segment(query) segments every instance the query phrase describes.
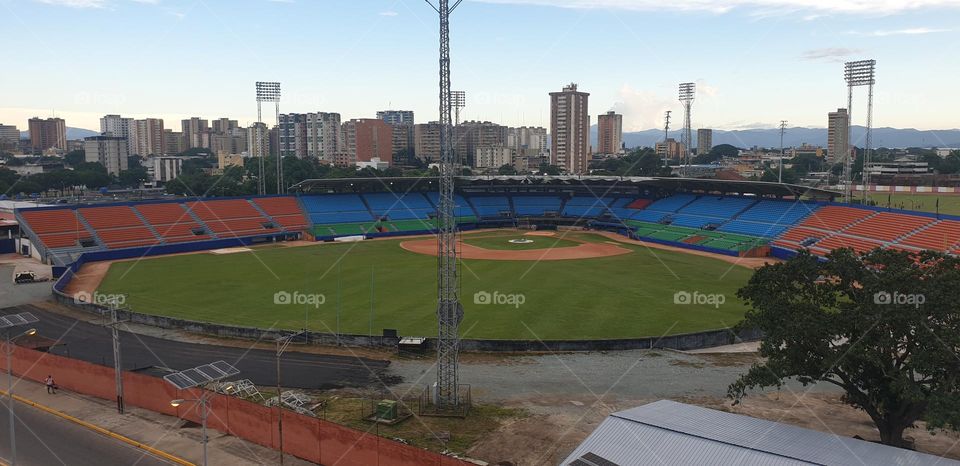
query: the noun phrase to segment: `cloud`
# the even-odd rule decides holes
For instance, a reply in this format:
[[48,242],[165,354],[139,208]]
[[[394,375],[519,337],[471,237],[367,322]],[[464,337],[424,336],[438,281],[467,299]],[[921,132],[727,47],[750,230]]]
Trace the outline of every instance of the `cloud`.
[[380,16],[393,17],[397,16],[400,14],[398,12],[394,11],[383,11],[379,13]]
[[862,53],[863,51],[859,49],[854,49],[838,47],[831,47],[829,48],[823,48],[807,50],[801,55],[801,59],[813,61],[838,62],[849,56]]
[[777,0],[693,0],[666,2],[659,0],[472,0],[477,2],[503,4],[535,5],[579,9],[604,9],[646,11],[662,10],[685,11],[703,11],[717,13],[725,13],[739,8],[760,9],[768,14],[775,10],[790,12],[802,11],[874,14],[888,14],[924,8],[938,8],[960,9],[960,0]]
[[951,32],[952,29],[919,27],[915,28],[911,28],[891,30],[877,30],[868,32],[850,31],[849,34],[862,36],[881,37],[899,35],[920,35],[936,33]]
[[34,0],[40,3],[52,5],[65,6],[75,8],[104,8],[108,0]]

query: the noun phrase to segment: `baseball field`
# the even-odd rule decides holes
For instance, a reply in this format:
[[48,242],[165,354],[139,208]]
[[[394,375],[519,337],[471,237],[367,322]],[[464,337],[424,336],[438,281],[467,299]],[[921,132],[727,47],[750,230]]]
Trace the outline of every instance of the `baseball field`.
[[[503,230],[463,234],[463,247],[476,258],[464,260],[460,271],[465,318],[461,328],[463,338],[520,339],[575,339],[656,336],[730,327],[741,319],[746,308],[734,295],[752,273],[752,269],[716,258],[648,247],[587,232],[569,232],[546,236]],[[125,305],[139,312],[205,321],[266,328],[271,327],[362,334],[379,334],[383,328],[397,329],[401,335],[433,336],[436,331],[435,303],[436,259],[430,253],[432,238],[405,238],[347,243],[332,243],[292,247],[272,245],[229,254],[197,253],[112,263],[97,291],[125,296]]]

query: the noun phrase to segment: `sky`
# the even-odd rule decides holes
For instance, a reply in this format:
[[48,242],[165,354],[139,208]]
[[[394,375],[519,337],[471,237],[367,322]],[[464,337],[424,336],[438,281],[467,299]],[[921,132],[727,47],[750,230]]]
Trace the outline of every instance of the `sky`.
[[[697,82],[692,121],[694,128],[736,129],[778,126],[781,119],[791,126],[825,127],[827,112],[846,105],[843,61],[877,59],[874,127],[947,129],[960,128],[960,96],[955,87],[960,67],[960,0],[464,0],[453,13],[451,39],[453,89],[466,91],[467,101],[460,120],[488,120],[511,126],[549,126],[549,94],[572,82],[590,94],[589,109],[595,124],[597,115],[613,109],[624,115],[624,131],[663,128],[663,111],[673,110],[672,128],[680,127],[682,107],[676,98],[679,82]],[[255,81],[281,81],[283,90],[281,112],[339,112],[343,119],[374,117],[378,109],[414,110],[417,123],[438,119],[438,21],[435,12],[423,0],[0,0],[0,17],[4,17],[4,70],[0,77],[0,122],[25,130],[28,117],[59,115],[70,126],[97,130],[102,114],[165,118],[165,127],[179,129],[179,119],[231,117],[245,125],[256,120]],[[866,123],[867,88],[858,88],[854,95],[854,124]]]

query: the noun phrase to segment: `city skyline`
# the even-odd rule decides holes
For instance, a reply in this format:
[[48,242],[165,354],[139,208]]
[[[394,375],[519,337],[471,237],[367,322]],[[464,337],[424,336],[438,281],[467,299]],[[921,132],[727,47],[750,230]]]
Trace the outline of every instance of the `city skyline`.
[[[801,127],[824,127],[824,113],[845,105],[842,61],[864,58],[878,59],[875,126],[928,129],[956,129],[950,110],[960,105],[960,97],[936,92],[939,75],[952,75],[960,66],[940,57],[951,37],[960,2],[890,2],[867,10],[861,0],[830,3],[787,0],[691,2],[663,7],[645,0],[601,0],[588,7],[574,1],[502,0],[469,0],[458,9],[453,44],[453,86],[468,92],[461,120],[495,121],[508,126],[549,126],[549,93],[572,81],[592,95],[591,119],[610,110],[623,114],[624,132],[661,128],[664,109],[680,110],[674,94],[677,82],[696,81],[698,92],[692,126],[723,130],[774,126],[784,118]],[[252,82],[271,78],[283,83],[282,113],[337,112],[345,119],[372,118],[382,109],[414,110],[418,123],[436,120],[434,32],[426,5],[411,1],[325,2],[321,5],[304,2],[245,1],[230,9],[196,7],[181,1],[58,0],[0,1],[13,15],[13,48],[27,52],[13,57],[13,68],[25,71],[8,76],[8,86],[18,91],[5,96],[0,121],[22,127],[30,117],[56,115],[67,120],[69,126],[97,130],[99,118],[107,114],[177,121],[195,116],[211,119],[227,115],[246,127],[257,119]],[[70,57],[95,64],[96,48],[109,39],[113,47],[153,45],[154,55],[123,55],[121,73],[114,67],[87,66],[84,74],[73,73]],[[323,30],[327,46],[316,48],[313,40],[278,48],[283,36],[263,36],[259,32],[281,27],[285,30]],[[550,66],[553,56],[569,52],[584,56],[583,65],[566,69]],[[326,60],[302,60],[305,49],[330,55]],[[614,31],[614,45],[598,48],[596,43]],[[675,36],[680,23],[692,31],[688,37]],[[86,26],[82,35],[71,34],[78,23]],[[853,124],[862,124],[855,112]]]

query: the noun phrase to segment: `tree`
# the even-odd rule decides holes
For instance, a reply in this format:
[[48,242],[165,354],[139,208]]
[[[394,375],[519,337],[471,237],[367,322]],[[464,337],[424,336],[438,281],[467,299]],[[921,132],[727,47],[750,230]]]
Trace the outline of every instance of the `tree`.
[[80,164],[84,163],[86,161],[85,156],[85,150],[75,150],[68,153],[63,157],[67,165],[71,167],[75,167]]
[[148,174],[146,169],[140,166],[129,169],[120,173],[118,180],[119,184],[125,187],[139,187],[141,184],[149,179]]
[[561,171],[559,166],[544,163],[539,166],[539,172],[543,175],[555,176],[560,175]]
[[724,157],[738,157],[740,150],[736,147],[732,145],[728,144],[720,144],[720,145],[713,146],[709,152],[710,155],[718,159]]
[[728,388],[728,396],[738,403],[750,388],[783,386],[786,379],[794,379],[804,385],[823,383],[834,385],[843,390],[843,402],[866,412],[874,422],[884,444],[904,447],[903,431],[918,421],[926,421],[928,429],[945,428],[956,430],[960,427],[960,315],[956,305],[960,300],[960,259],[931,251],[915,254],[894,250],[875,250],[862,256],[845,248],[831,252],[824,263],[805,251],[784,263],[768,265],[757,270],[749,282],[737,295],[750,306],[740,327],[760,330],[764,335],[759,350],[765,362],[757,363]]
[[498,175],[515,175],[517,174],[517,170],[515,168],[512,164],[505,164],[498,168]]

